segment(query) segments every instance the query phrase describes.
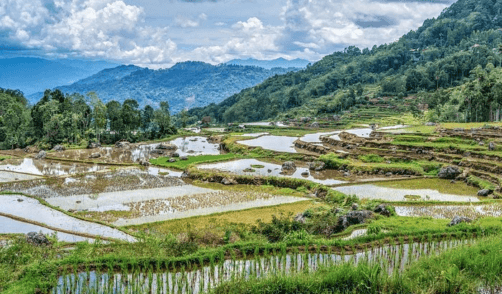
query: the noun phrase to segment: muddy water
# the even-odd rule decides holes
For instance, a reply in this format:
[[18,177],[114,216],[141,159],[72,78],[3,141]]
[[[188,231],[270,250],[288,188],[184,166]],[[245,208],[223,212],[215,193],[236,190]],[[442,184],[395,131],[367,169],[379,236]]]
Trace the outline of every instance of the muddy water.
[[46,160],[37,160],[29,158],[25,158],[23,159],[14,159],[6,160],[4,164],[0,163],[0,171],[6,171],[36,175],[45,176],[60,176],[81,173],[89,173],[107,169],[107,166],[86,164],[68,163]]
[[131,242],[136,240],[134,238],[116,229],[102,225],[77,219],[69,216],[59,211],[50,208],[41,204],[38,200],[20,195],[0,195],[0,212],[18,217],[27,220],[44,224],[48,226],[77,233],[84,233],[92,235],[118,239],[129,241]]
[[70,293],[74,294],[96,292],[100,293],[106,289],[112,291],[106,293],[137,293],[132,289],[142,289],[142,293],[159,293],[163,294],[172,293],[203,293],[226,281],[242,279],[263,278],[278,275],[290,275],[303,272],[314,272],[324,267],[338,266],[345,263],[356,265],[360,263],[379,264],[391,275],[395,270],[402,271],[408,265],[423,256],[428,256],[437,254],[465,244],[472,244],[473,240],[458,241],[458,240],[440,242],[418,243],[379,247],[370,249],[366,252],[362,252],[351,255],[346,255],[315,253],[274,255],[267,257],[257,257],[252,260],[226,260],[221,263],[188,272],[126,273],[117,273],[110,276],[108,273],[98,273],[94,271],[80,273],[76,275],[61,276],[52,293],[57,294],[63,294]]
[[419,196],[421,200],[442,201],[463,202],[478,202],[479,198],[472,196],[463,196],[441,193],[435,190],[429,189],[420,189],[416,190],[410,189],[398,189],[381,187],[369,184],[359,185],[347,186],[332,188],[335,190],[350,195],[355,195],[361,198],[375,199],[391,201],[411,201],[404,196],[410,195],[415,196]]
[[498,204],[492,204],[490,205],[454,205],[414,206],[396,206],[395,208],[397,215],[401,216],[422,217],[429,217],[445,219],[451,219],[455,216],[464,216],[473,219],[484,217],[498,217],[502,216],[502,205]]
[[82,236],[73,235],[61,232],[54,231],[46,228],[28,223],[26,223],[12,219],[6,217],[0,216],[0,234],[26,234],[30,232],[41,232],[46,235],[52,235],[56,233],[57,238],[59,241],[70,242],[81,242],[83,241],[94,242],[94,239],[90,238],[80,237]]
[[[209,169],[233,173],[239,175],[249,175],[268,176],[289,177],[308,180],[326,185],[334,185],[346,182],[334,179],[332,178],[336,176],[340,176],[338,172],[334,171],[327,171],[327,170],[318,172],[312,171],[305,167],[298,167],[292,174],[281,174],[281,165],[264,162],[254,159],[243,159],[239,160],[209,164],[198,165],[197,168],[202,169]],[[252,167],[252,165],[258,165],[265,166],[262,168]],[[309,172],[308,176],[302,176],[302,172]],[[244,171],[247,169],[252,169],[255,171]]]
[[[90,149],[70,150],[62,152],[50,153],[51,158],[52,157],[84,161],[95,160],[100,162],[113,163],[135,163],[141,160],[147,160],[159,156],[165,156],[172,151],[163,150],[164,154],[160,154],[156,152],[156,150],[160,143],[155,143],[153,144],[132,144],[127,148],[106,147],[94,149]],[[215,155],[220,154],[219,148],[219,144],[209,143],[205,137],[193,136],[192,137],[178,138],[168,143],[175,144],[178,148],[175,152],[182,156],[185,155]],[[92,160],[91,155],[99,153],[99,157]]]

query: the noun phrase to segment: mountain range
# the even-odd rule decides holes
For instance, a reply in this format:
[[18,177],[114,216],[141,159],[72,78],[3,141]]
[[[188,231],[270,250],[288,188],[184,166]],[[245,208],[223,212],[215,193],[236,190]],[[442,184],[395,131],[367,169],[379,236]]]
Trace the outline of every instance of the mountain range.
[[[172,112],[176,113],[186,108],[200,107],[219,102],[243,89],[255,86],[270,77],[297,70],[297,68],[278,68],[266,69],[261,67],[221,64],[216,66],[201,62],[184,62],[167,69],[152,70],[131,65],[124,65],[103,70],[91,76],[67,86],[60,86],[54,87],[68,94],[78,93],[84,95],[91,91],[95,92],[105,103],[111,100],[123,101],[130,98],[137,100],[140,106],[150,105],[156,108],[161,101],[168,101]],[[41,92],[26,96],[30,103],[34,104],[43,96]]]
[[96,73],[104,69],[115,67],[118,65],[116,64],[104,61],[95,61],[68,59],[59,59],[51,60],[39,58],[25,57],[9,58],[0,59],[0,87],[7,89],[17,89],[28,95],[39,92],[62,85],[71,84]]

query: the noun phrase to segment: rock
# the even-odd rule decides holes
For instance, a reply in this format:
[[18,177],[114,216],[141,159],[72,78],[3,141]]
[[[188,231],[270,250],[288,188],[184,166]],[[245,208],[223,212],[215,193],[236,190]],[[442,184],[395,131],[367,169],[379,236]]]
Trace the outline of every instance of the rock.
[[353,203],[351,207],[353,211],[354,210],[357,210],[359,207],[357,203]]
[[448,167],[444,167],[439,171],[438,176],[439,178],[448,179],[455,179],[459,174],[460,176],[461,172],[459,168],[455,166],[446,166]]
[[118,148],[129,148],[130,146],[130,142],[129,142],[125,140],[120,140],[115,143],[115,147]]
[[232,180],[227,178],[223,178],[221,182],[222,184],[227,185],[231,185],[235,184],[235,181]]
[[483,196],[485,197],[487,196],[492,192],[488,189],[481,189],[483,190],[479,190],[477,193],[478,196]]
[[61,145],[57,145],[51,150],[59,152],[65,151],[65,147]]
[[482,141],[478,143],[480,147],[481,146],[484,146],[484,141],[483,143]]
[[35,232],[29,232],[26,236],[26,238],[27,242],[33,245],[37,246],[46,245],[50,245],[50,243],[46,236],[44,234]]
[[309,161],[308,166],[310,170],[320,171],[324,169],[325,167],[325,163],[321,161],[316,161],[312,162],[310,162]]
[[99,153],[93,153],[88,157],[91,158],[100,158],[101,156],[101,154]]
[[391,214],[391,212],[385,204],[381,204],[377,206],[374,211],[376,213],[378,213],[385,216],[390,216]]
[[309,176],[309,172],[307,171],[305,171],[301,173],[301,177],[302,176],[306,177]]
[[361,210],[357,211],[351,211],[346,214],[346,215],[338,217],[337,223],[334,228],[334,233],[340,232],[344,230],[351,225],[361,224],[363,223],[368,219],[373,217],[373,213],[371,211],[365,210]]
[[388,172],[384,175],[388,177],[389,177],[393,175],[392,172]]
[[273,171],[270,169],[268,169],[267,172],[270,173]]
[[345,177],[349,177],[351,175],[350,172],[344,172],[343,176]]
[[143,159],[139,161],[139,164],[143,166],[150,166],[150,162],[146,160],[143,160]]
[[93,149],[101,147],[101,144],[97,142],[89,142],[88,146],[86,147],[89,149]]
[[450,182],[451,184],[455,184],[456,183],[455,180],[451,180]]
[[151,154],[156,154],[160,155],[164,154],[164,151],[159,149],[153,149],[155,150],[151,150],[150,153]]
[[45,159],[47,154],[46,151],[42,150],[35,156],[35,159]]
[[172,157],[180,157],[180,156],[178,152],[174,152],[173,154],[172,152]]
[[319,123],[317,122],[312,122],[314,123],[310,124],[310,127],[313,128],[319,128]]
[[283,163],[282,168],[282,170],[296,170],[296,166],[294,162],[290,161]]
[[271,122],[267,125],[272,126],[276,126],[276,123],[275,122]]
[[455,216],[448,225],[449,226],[454,226],[464,222],[471,222],[473,221],[469,218],[460,216]]
[[156,149],[167,150],[177,150],[177,146],[173,144],[169,143],[163,143],[159,144],[156,148]]
[[424,125],[429,126],[435,126],[437,125],[433,122],[428,122]]
[[169,162],[172,163],[176,162],[176,159],[175,158],[171,158],[170,157]]
[[294,221],[304,224],[305,224],[306,220],[305,215],[304,217],[303,213],[299,213],[295,216]]
[[496,147],[496,144],[494,142],[490,142],[488,145],[488,149],[491,151],[494,151]]
[[188,172],[186,171],[185,171],[181,174],[181,178],[189,178],[190,176]]
[[181,159],[179,160],[188,160],[188,157],[186,155],[178,157]]

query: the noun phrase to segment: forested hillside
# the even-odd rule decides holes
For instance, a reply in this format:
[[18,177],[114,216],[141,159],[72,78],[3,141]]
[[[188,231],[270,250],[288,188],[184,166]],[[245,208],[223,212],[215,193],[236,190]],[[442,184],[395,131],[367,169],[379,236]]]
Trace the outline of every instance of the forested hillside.
[[[499,46],[502,42],[502,18],[500,14],[502,7],[502,0],[460,0],[443,11],[437,19],[428,19],[417,31],[411,31],[393,43],[362,49],[353,46],[327,56],[304,70],[270,78],[259,85],[242,91],[230,97],[218,105],[212,104],[204,108],[196,108],[189,111],[192,122],[204,116],[210,116],[219,122],[254,121],[298,113],[303,109],[311,111],[315,107],[314,115],[337,113],[359,104],[366,103],[371,98],[386,95],[403,96],[423,91],[431,92],[441,88],[457,87],[472,79],[472,72],[478,65],[484,68],[489,63],[496,67],[502,65]],[[367,92],[369,88],[378,90],[375,92]],[[470,116],[469,120],[476,119]]]
[[[129,98],[138,101],[140,108],[149,105],[155,108],[159,107],[161,101],[168,101],[171,107],[171,111],[175,113],[185,108],[198,107],[220,102],[227,97],[247,88],[258,84],[267,78],[279,74],[283,74],[295,69],[274,68],[270,70],[258,67],[231,65],[223,65],[215,66],[201,62],[183,62],[168,69],[154,70],[132,66],[121,66],[111,69],[104,70],[90,77],[77,82],[71,85],[56,88],[67,94],[77,93],[84,95],[91,91],[96,92],[105,103],[112,100],[122,102]],[[28,97],[33,104],[40,100],[44,93],[37,93]]]

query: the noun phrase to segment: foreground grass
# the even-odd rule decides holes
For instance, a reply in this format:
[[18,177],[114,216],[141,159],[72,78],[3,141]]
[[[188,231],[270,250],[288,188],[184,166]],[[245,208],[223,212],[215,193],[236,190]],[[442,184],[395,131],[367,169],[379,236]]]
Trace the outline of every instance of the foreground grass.
[[476,195],[478,190],[476,187],[470,186],[462,182],[450,183],[452,181],[435,178],[426,178],[422,179],[418,179],[398,181],[376,182],[374,185],[382,187],[394,188],[399,189],[430,189],[435,190],[441,193],[457,195],[464,195],[469,196]]
[[187,160],[181,160],[178,158],[176,158],[176,161],[171,163],[168,157],[162,157],[155,159],[150,159],[150,162],[155,165],[169,168],[173,168],[181,170],[185,170],[189,166],[193,164],[208,163],[216,162],[225,161],[242,157],[240,155],[231,153],[226,154],[216,155],[209,155],[189,156]]
[[362,262],[357,266],[349,264],[322,269],[314,273],[302,273],[288,276],[282,275],[261,279],[254,279],[246,281],[238,280],[225,283],[214,289],[211,293],[343,293],[477,293],[480,288],[495,290],[501,285],[502,263],[502,241],[499,236],[487,238],[471,246],[464,246],[450,250],[439,255],[422,258],[401,273],[395,273],[389,277],[383,265]]

